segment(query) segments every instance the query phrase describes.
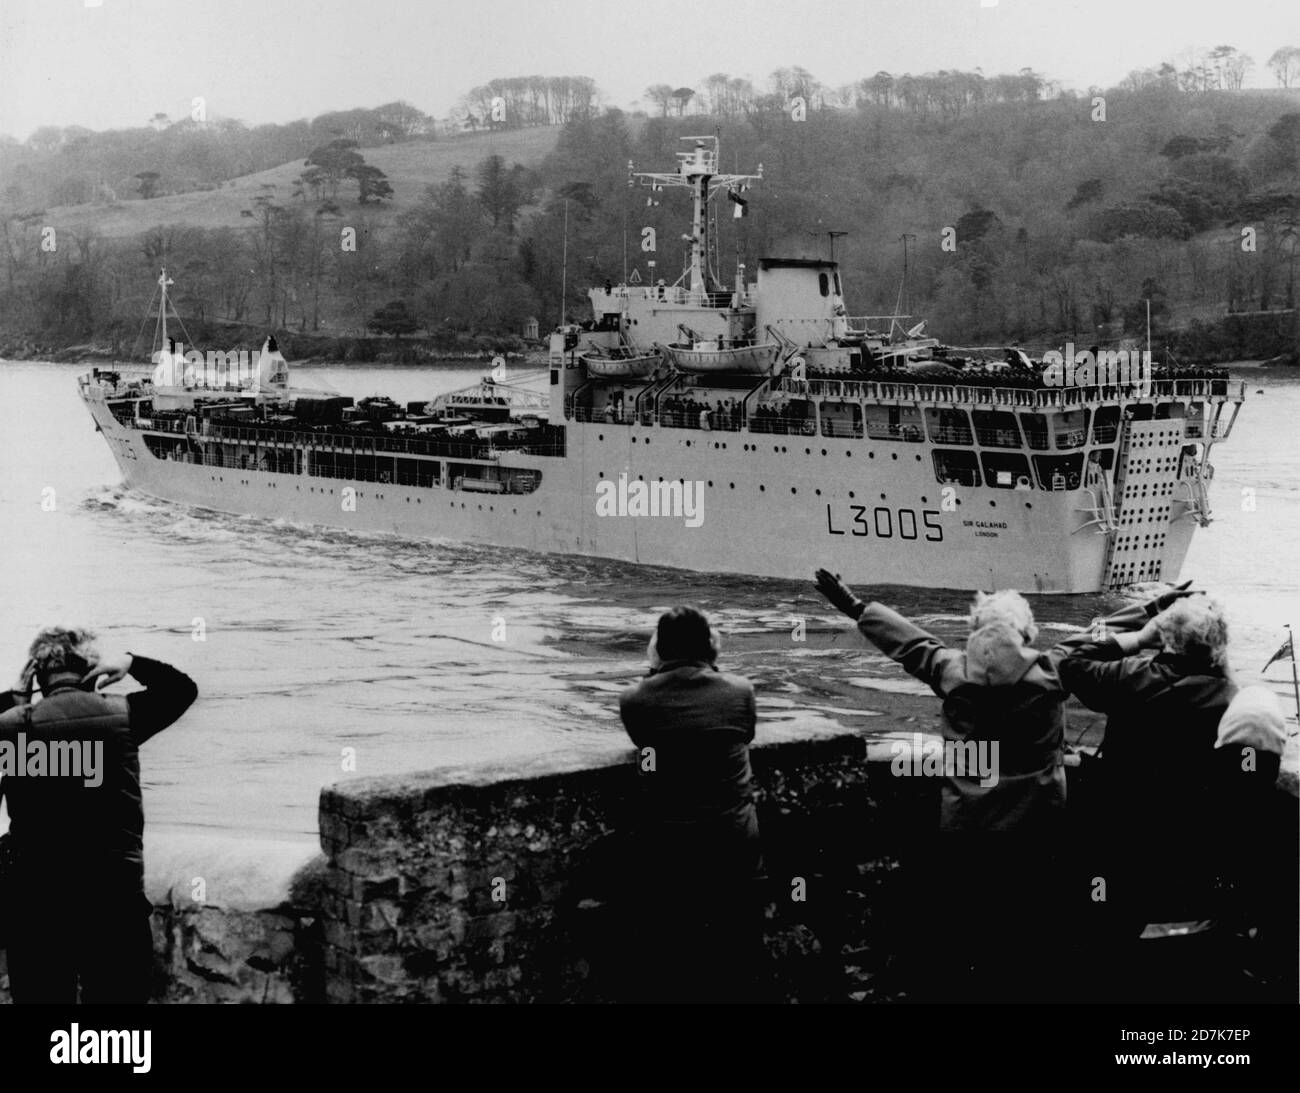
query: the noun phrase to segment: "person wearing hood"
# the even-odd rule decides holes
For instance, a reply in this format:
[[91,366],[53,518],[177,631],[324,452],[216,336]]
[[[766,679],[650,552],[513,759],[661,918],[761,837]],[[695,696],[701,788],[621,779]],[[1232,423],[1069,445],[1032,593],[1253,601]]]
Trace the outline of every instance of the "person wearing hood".
[[[933,691],[941,700],[945,761],[939,795],[938,842],[920,854],[931,870],[915,894],[919,913],[930,919],[927,946],[940,942],[940,967],[931,967],[932,953],[918,958],[925,991],[940,992],[946,999],[1027,1001],[1058,997],[1066,981],[1060,969],[1058,841],[1064,830],[1066,793],[1063,704],[1067,696],[1056,666],[1072,647],[1090,640],[1086,632],[1041,652],[1032,647],[1038,632],[1027,600],[1013,589],[977,594],[970,611],[970,631],[964,650],[951,648],[883,603],[860,600],[837,576],[822,568],[816,572],[816,590],[855,622],[861,635]],[[991,760],[990,770],[946,759],[970,755],[970,744]]]
[[970,612],[970,633],[964,650],[952,649],[884,604],[859,600],[836,576],[821,568],[817,573],[817,590],[843,613],[854,619],[861,634],[909,673],[929,686],[942,700],[942,733],[947,743],[997,742],[998,769],[987,776],[975,771],[945,774],[941,791],[940,828],[950,831],[1007,831],[1058,823],[1066,800],[1062,705],[1066,695],[1055,666],[1073,645],[1088,640],[1087,635],[1070,639],[1043,653],[1031,647],[1038,633],[1029,605],[1017,591],[977,593]]

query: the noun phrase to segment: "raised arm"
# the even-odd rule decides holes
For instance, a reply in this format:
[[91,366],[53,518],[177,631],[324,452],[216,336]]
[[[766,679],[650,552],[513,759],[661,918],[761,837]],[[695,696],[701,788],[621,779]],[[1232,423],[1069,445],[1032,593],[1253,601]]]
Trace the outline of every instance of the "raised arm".
[[137,745],[143,743],[172,724],[182,716],[197,697],[197,688],[192,679],[174,667],[146,657],[126,653],[121,659],[102,660],[93,666],[81,682],[94,684],[98,688],[101,679],[110,684],[130,676],[145,686],[145,690],[127,695],[130,718],[130,732]]
[[[1107,616],[1098,620],[1089,628],[1062,640],[1047,651],[1047,655],[1058,669],[1065,658],[1091,646],[1099,647],[1089,651],[1085,658],[1091,661],[1105,661],[1131,655],[1139,649],[1142,640],[1139,635],[1153,618],[1179,599],[1199,593],[1189,590],[1190,579],[1172,589],[1142,603],[1127,605]],[[1120,636],[1120,645],[1115,651],[1101,647],[1113,636]]]
[[1140,631],[1114,634],[1101,641],[1088,642],[1074,649],[1058,663],[1058,672],[1064,689],[1075,696],[1086,706],[1096,711],[1108,713],[1142,698],[1145,689],[1159,685],[1146,670],[1148,658],[1136,654],[1159,647],[1160,639],[1152,621],[1148,619]]
[[860,632],[887,656],[899,664],[907,672],[928,685],[941,697],[947,693],[944,683],[945,675],[960,655],[912,622],[886,606],[876,602],[867,603],[859,599],[834,575],[823,569],[817,571],[817,589],[844,614],[854,619]]
[[130,675],[145,686],[146,690],[130,694],[127,699],[130,710],[131,733],[138,745],[179,720],[197,698],[197,687],[191,678],[170,665],[145,657],[133,656]]

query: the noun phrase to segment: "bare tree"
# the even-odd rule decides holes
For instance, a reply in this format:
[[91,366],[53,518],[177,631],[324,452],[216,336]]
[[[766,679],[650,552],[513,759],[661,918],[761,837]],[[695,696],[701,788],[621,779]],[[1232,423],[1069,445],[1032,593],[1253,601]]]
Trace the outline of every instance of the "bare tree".
[[1267,65],[1274,75],[1280,87],[1289,88],[1300,76],[1300,47],[1286,46],[1278,49],[1268,58]]
[[655,84],[646,89],[643,97],[660,109],[660,116],[667,117],[674,99],[674,90],[669,84]]

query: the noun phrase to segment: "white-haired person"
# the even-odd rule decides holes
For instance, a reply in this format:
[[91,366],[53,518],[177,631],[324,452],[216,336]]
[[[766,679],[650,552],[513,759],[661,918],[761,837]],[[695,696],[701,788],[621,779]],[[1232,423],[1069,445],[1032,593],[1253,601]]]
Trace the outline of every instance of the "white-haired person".
[[926,939],[940,959],[963,963],[951,981],[930,986],[951,996],[1018,999],[1050,997],[1060,984],[1056,974],[1057,841],[1063,830],[1066,789],[1063,704],[1067,696],[1056,667],[1072,646],[1088,640],[1083,634],[1042,652],[1033,647],[1038,631],[1026,599],[1013,590],[977,594],[970,611],[970,632],[963,649],[954,649],[883,604],[861,600],[834,574],[819,568],[815,587],[836,607],[855,621],[861,635],[942,699],[942,734],[954,761],[946,764],[940,787],[939,843],[926,857],[935,869],[929,887],[930,913],[941,913],[940,935]]
[[[54,626],[36,634],[17,688],[0,701],[0,746],[11,755],[24,743],[28,763],[7,769],[0,789],[8,806],[13,863],[7,881],[6,925],[10,986],[15,1002],[76,1003],[121,1003],[148,1001],[152,966],[151,909],[143,889],[143,808],[138,750],[144,742],[176,721],[194,701],[198,690],[188,676],[163,663],[129,653],[119,658],[101,658],[89,630]],[[145,687],[125,696],[102,694],[99,689],[129,676]],[[42,743],[48,759],[39,770],[31,762],[32,749]]]
[[[1210,597],[1183,591],[1177,602],[1130,606],[1094,624],[1094,639],[1075,648],[1059,665],[1062,682],[1085,706],[1107,715],[1100,768],[1101,792],[1091,795],[1097,803],[1081,824],[1095,853],[1095,890],[1091,897],[1092,929],[1110,961],[1123,971],[1134,957],[1131,947],[1149,922],[1176,921],[1187,913],[1186,901],[1206,867],[1208,849],[1195,834],[1217,806],[1216,743],[1220,723],[1236,691],[1228,661],[1228,626],[1222,607]],[[1100,961],[1095,965],[1106,989],[1115,977]]]

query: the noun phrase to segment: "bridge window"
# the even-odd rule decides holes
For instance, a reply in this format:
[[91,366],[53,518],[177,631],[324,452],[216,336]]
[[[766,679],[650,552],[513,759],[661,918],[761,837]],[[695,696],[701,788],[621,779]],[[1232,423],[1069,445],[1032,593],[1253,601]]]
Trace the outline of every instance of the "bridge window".
[[892,406],[870,405],[865,408],[865,423],[867,434],[871,439],[884,439],[920,442],[924,440],[920,410],[913,406]]
[[980,444],[986,447],[1021,448],[1021,440],[1015,417],[1012,412],[976,410],[972,413],[976,437]]
[[820,405],[822,435],[832,437],[846,437],[861,438],[863,434],[862,409],[857,403],[823,401]]
[[942,484],[976,487],[981,486],[981,477],[975,453],[971,451],[950,451],[936,450],[932,453],[937,481]]
[[930,407],[925,410],[927,429],[931,440],[937,443],[963,445],[972,445],[973,437],[968,416],[964,410]]
[[1093,444],[1112,444],[1117,437],[1120,413],[1119,406],[1105,406],[1098,408],[1093,417],[1092,440]]
[[1028,459],[1019,452],[981,452],[981,458],[985,479],[988,486],[996,488],[1024,490],[1033,489]]
[[821,296],[826,298],[829,294],[829,279],[826,273],[823,272],[818,275],[819,291]]
[[1033,456],[1039,487],[1045,490],[1059,490],[1076,489],[1080,486],[1083,460],[1083,452],[1066,456]]
[[1089,419],[1089,411],[1085,409],[1062,411],[1052,416],[1051,421],[1055,438],[1055,447],[1059,450],[1066,450],[1083,447],[1086,442]]
[[1048,424],[1046,415],[1035,413],[1021,413],[1020,417],[1027,446],[1034,450],[1047,450],[1050,446],[1048,436]]
[[1109,448],[1102,448],[1089,451],[1088,456],[1089,463],[1097,464],[1103,471],[1108,471],[1113,467],[1115,453],[1113,449]]

